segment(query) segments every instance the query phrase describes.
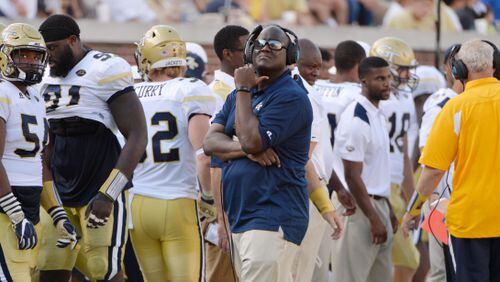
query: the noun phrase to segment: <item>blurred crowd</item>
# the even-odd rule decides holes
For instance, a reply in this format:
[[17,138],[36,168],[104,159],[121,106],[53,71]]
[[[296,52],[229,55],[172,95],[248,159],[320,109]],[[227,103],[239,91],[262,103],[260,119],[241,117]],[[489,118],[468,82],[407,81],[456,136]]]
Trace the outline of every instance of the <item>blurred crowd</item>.
[[396,29],[434,30],[438,7],[437,2],[440,1],[440,7],[443,31],[475,30],[484,34],[493,34],[500,28],[500,1],[496,0],[0,0],[0,15],[14,20],[40,18],[57,13],[64,13],[77,18],[87,18],[105,21],[125,22],[130,21],[171,23],[196,21],[201,17],[224,16],[226,20],[250,24],[257,22],[273,22],[284,24],[340,26],[344,25],[381,26]]

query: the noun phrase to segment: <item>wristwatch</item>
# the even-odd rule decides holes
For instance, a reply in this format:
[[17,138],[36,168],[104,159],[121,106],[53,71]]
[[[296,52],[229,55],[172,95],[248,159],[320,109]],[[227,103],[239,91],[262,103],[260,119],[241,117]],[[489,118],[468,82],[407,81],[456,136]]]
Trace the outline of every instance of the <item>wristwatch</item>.
[[244,92],[251,93],[251,89],[245,86],[242,86],[238,88],[235,90],[238,92]]

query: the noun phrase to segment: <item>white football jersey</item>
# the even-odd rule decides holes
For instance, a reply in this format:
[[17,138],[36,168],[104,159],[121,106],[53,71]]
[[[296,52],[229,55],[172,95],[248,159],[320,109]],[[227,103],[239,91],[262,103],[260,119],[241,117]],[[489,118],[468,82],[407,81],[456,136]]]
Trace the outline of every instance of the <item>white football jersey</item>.
[[[423,107],[424,113],[422,118],[422,122],[419,134],[419,148],[423,148],[425,145],[435,120],[437,116],[442,109],[448,101],[458,95],[456,92],[449,88],[442,88],[428,97]],[[452,181],[454,168],[454,164],[453,162],[446,174],[441,179],[438,185],[435,190],[439,194],[443,193],[443,197],[448,198],[450,197],[450,191],[452,188]]]
[[328,182],[331,174],[332,168],[331,162],[327,162],[333,153],[333,149],[330,144],[329,124],[326,113],[321,101],[321,96],[314,87],[309,84],[299,73],[298,68],[295,68],[292,72],[292,76],[299,76],[296,79],[300,78],[302,84],[308,93],[308,97],[311,103],[313,114],[313,119],[311,133],[311,142],[315,142],[316,145],[311,158],[313,165],[318,176]]
[[356,83],[349,82],[339,83],[333,83],[327,80],[319,80],[315,83],[314,88],[322,95],[322,104],[327,114],[328,119],[331,129],[332,136],[340,120],[341,113],[347,108],[348,105],[352,103],[361,92],[361,88],[360,84]]
[[103,124],[112,131],[115,131],[116,125],[108,106],[111,101],[117,97],[133,89],[133,79],[130,65],[121,57],[108,53],[91,50],[85,56],[82,60],[75,65],[65,77],[52,77],[48,76],[43,79],[41,89],[45,102],[48,119],[56,119],[76,116],[97,121]]
[[11,186],[42,186],[42,165],[40,152],[41,152],[47,140],[48,125],[46,119],[44,103],[40,95],[35,89],[28,87],[28,95],[23,94],[15,85],[8,81],[1,80],[0,83],[0,117],[6,121],[6,131],[5,146],[2,159],[2,163],[5,168]]
[[430,96],[428,98],[424,104],[423,108],[424,114],[422,120],[421,127],[419,133],[419,148],[424,147],[433,125],[434,121],[438,114],[447,102],[458,94],[456,92],[449,88],[441,88]]
[[361,88],[360,84],[351,82],[337,83],[333,83],[327,80],[317,80],[314,87],[321,97],[321,103],[326,114],[329,128],[326,131],[322,129],[322,138],[329,140],[329,141],[322,143],[322,149],[323,157],[326,165],[328,177],[331,175],[332,166],[336,168],[337,176],[340,172],[339,167],[335,165],[335,159],[333,156],[333,148],[335,136],[335,132],[338,124],[339,124],[341,115],[348,105],[355,101],[361,92]]
[[197,199],[197,184],[196,153],[188,137],[188,123],[190,118],[196,114],[212,115],[216,106],[216,98],[205,83],[194,78],[176,78],[165,82],[144,82],[135,85],[135,90],[143,107],[148,127],[148,143],[145,156],[138,165],[134,172],[132,193],[162,199],[188,198]]
[[[404,169],[403,141],[404,135],[407,134],[409,148],[416,139],[413,135],[418,135],[418,126],[415,106],[411,92],[400,91],[397,95],[391,92],[389,99],[380,102],[380,108],[386,117],[388,124],[388,129],[390,141],[390,155],[391,177],[391,183],[396,184],[402,184],[404,177],[403,173]],[[409,149],[408,155],[413,151]]]
[[208,85],[212,92],[215,96],[217,100],[217,104],[214,116],[221,110],[223,106],[228,95],[235,89],[235,85],[234,78],[230,75],[220,70],[214,70],[214,80]]

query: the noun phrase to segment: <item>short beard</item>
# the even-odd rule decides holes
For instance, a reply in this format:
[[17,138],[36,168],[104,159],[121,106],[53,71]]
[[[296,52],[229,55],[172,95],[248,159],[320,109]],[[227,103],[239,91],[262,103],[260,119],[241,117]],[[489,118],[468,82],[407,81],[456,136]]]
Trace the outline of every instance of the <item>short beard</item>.
[[66,46],[61,54],[58,59],[58,64],[55,66],[50,68],[50,76],[55,77],[63,77],[67,75],[69,71],[73,68],[74,56],[69,46]]

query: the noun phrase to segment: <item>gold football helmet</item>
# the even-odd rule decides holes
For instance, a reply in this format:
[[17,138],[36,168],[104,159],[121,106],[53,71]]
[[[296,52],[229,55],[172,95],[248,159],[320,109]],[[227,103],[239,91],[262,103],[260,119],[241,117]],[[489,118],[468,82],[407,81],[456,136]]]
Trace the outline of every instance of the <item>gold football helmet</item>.
[[373,44],[369,55],[384,58],[390,65],[391,72],[393,75],[393,87],[402,90],[406,87],[409,87],[412,91],[418,86],[418,76],[414,73],[418,64],[415,58],[415,55],[411,47],[404,41],[398,38],[392,37],[385,37],[378,40]]
[[[0,48],[0,73],[3,78],[10,81],[20,81],[30,85],[38,83],[41,81],[46,67],[48,55],[45,43],[41,34],[30,25],[23,23],[14,23],[4,28],[2,32],[2,36]],[[37,63],[16,63],[13,58],[17,52],[22,50],[31,50],[40,53],[41,57]]]
[[137,43],[137,48],[135,54],[136,63],[139,71],[145,80],[149,80],[149,74],[152,69],[172,67],[182,66],[186,66],[186,56],[187,54],[185,42],[180,37],[176,30],[172,27],[167,25],[156,25],[149,29],[139,43]]

